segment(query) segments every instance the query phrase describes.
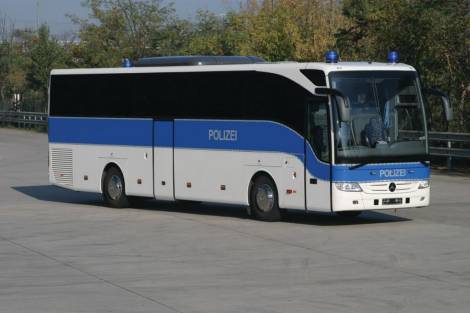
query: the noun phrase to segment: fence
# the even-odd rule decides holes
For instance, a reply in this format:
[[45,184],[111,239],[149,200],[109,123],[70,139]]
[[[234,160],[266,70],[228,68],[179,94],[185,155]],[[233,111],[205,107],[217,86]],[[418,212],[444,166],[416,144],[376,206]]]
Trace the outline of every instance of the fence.
[[43,126],[47,127],[47,123],[48,115],[47,113],[27,112],[0,112],[0,124],[5,125],[12,125],[21,128],[30,128],[34,126]]
[[[447,160],[447,167],[452,169],[452,160],[455,158],[470,158],[470,133],[429,132],[429,135],[431,156],[436,157],[445,157]],[[47,120],[48,116],[46,113],[24,112],[0,112],[0,124],[5,125],[14,125],[21,128],[30,128],[33,126],[43,126],[47,127]],[[410,138],[416,137],[417,133],[410,131],[402,131],[401,134]]]
[[452,160],[455,158],[470,158],[470,133],[461,133],[439,132],[429,132],[430,150],[431,156],[440,157],[445,157],[447,160],[447,168],[450,169],[452,168]]

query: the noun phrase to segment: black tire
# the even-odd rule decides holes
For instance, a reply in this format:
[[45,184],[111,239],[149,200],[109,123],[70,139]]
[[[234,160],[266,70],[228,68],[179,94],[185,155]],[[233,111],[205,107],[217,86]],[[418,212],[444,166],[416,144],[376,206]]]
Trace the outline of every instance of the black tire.
[[265,175],[260,175],[253,181],[250,190],[250,195],[249,199],[250,205],[250,213],[253,218],[264,221],[268,221],[272,222],[281,220],[281,211],[279,207],[278,194],[276,186],[272,179]]
[[129,206],[129,198],[126,196],[124,179],[122,173],[118,168],[114,167],[110,167],[104,174],[102,192],[104,200],[107,206],[114,208],[125,208]]
[[336,215],[346,218],[353,218],[357,217],[363,213],[362,211],[340,211],[335,213],[338,214]]

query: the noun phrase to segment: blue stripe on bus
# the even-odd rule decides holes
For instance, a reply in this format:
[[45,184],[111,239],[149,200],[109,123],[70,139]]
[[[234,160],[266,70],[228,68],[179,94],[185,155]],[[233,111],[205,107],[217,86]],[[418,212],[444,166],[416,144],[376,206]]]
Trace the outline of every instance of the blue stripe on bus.
[[283,125],[274,122],[264,121],[225,121],[203,120],[175,120],[175,146],[179,148],[193,148],[214,149],[233,150],[283,152],[302,155],[304,154],[304,139],[294,131]]
[[418,180],[422,180],[429,179],[430,175],[430,168],[420,163],[398,163],[396,164],[381,164],[367,165],[363,167],[352,169],[348,166],[342,165],[337,165],[333,166],[333,182],[359,182],[382,181]]
[[88,118],[61,118],[49,117],[49,141],[53,143],[84,144],[135,146],[142,146],[151,147],[153,143],[152,133],[153,125],[153,119],[122,119]]
[[[60,118],[50,117],[49,122],[49,141],[53,143],[90,144],[131,146],[160,147],[172,147],[174,142],[176,148],[276,152],[280,152],[293,155],[303,162],[307,161],[307,171],[313,176],[322,180],[357,182],[363,182],[383,180],[419,180],[429,178],[430,172],[428,167],[418,163],[407,163],[367,165],[363,167],[354,169],[344,165],[333,165],[331,178],[329,165],[318,160],[308,142],[305,157],[304,152],[304,138],[293,130],[286,126],[278,123],[267,121],[228,121],[206,120],[176,120],[173,125],[173,121],[155,121],[155,128],[153,119],[116,119],[94,118]],[[153,143],[153,134],[155,130]]]

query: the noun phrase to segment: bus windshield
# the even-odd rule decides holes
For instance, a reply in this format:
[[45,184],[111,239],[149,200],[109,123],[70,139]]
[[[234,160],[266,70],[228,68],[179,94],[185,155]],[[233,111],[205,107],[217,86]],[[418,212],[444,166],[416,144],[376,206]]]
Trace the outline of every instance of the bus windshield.
[[390,162],[402,160],[417,161],[424,161],[428,151],[424,107],[418,83],[418,78],[416,72],[396,71],[358,71],[354,72],[335,72],[329,74],[331,87],[338,90],[347,97],[351,108],[350,121],[339,121],[336,103],[333,103],[333,110],[335,134],[336,162],[341,163],[355,163]]

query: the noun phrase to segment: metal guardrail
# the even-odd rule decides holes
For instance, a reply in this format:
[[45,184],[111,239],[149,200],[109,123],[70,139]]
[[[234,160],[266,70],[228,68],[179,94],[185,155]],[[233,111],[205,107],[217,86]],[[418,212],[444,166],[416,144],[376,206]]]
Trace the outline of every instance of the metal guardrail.
[[20,128],[26,128],[34,126],[47,126],[48,115],[47,113],[27,112],[22,112],[0,111],[0,124],[7,124],[14,125]]
[[[428,136],[430,143],[430,152],[432,156],[450,157],[461,158],[470,158],[470,133],[463,133],[441,132],[429,132]],[[419,133],[415,131],[400,131],[400,135],[410,139],[419,136]]]
[[[470,133],[463,133],[441,132],[429,132],[428,136],[430,143],[430,152],[431,156],[436,157],[445,157],[447,161],[447,166],[450,170],[452,167],[452,160],[455,158],[470,158]],[[417,133],[412,131],[400,131],[401,134],[407,137],[412,138],[416,138]]]
[[[454,158],[470,158],[470,133],[454,133],[434,132],[430,132],[429,135],[430,146],[430,150],[431,156],[442,157],[446,157],[447,163],[447,168],[452,170],[452,163]],[[438,145],[440,142],[440,146],[435,146],[436,142]]]

